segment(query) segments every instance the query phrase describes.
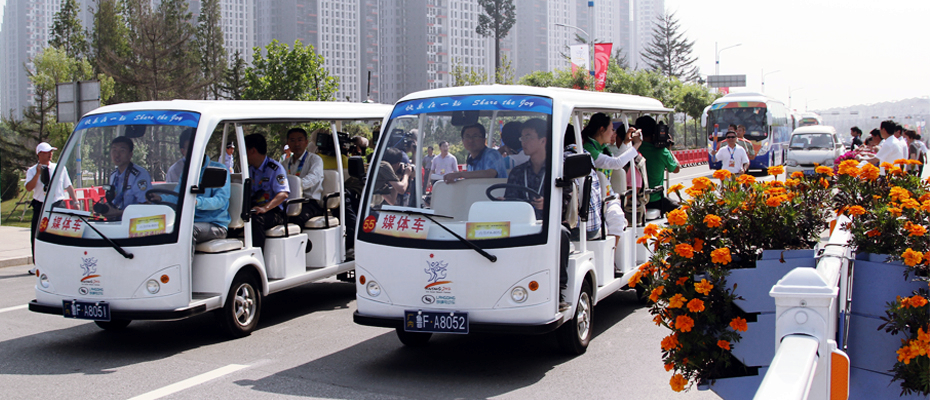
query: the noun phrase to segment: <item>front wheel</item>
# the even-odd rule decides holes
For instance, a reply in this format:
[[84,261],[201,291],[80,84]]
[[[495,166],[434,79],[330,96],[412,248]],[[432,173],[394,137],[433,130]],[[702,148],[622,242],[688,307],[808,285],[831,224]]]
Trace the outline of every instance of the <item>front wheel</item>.
[[107,331],[119,331],[124,329],[130,324],[131,320],[121,319],[114,319],[110,321],[94,321],[98,327]]
[[592,329],[593,305],[591,299],[591,286],[586,280],[582,285],[580,292],[577,299],[577,304],[575,308],[575,314],[571,321],[563,324],[557,331],[557,335],[560,346],[565,352],[574,355],[579,355],[584,354],[592,336]]
[[220,321],[230,335],[237,338],[248,336],[256,327],[259,319],[261,308],[261,294],[255,279],[248,274],[240,272],[233,281],[228,294],[224,308],[220,312]]
[[412,347],[421,347],[427,344],[431,337],[432,333],[414,332],[408,332],[401,328],[396,328],[396,332],[399,339],[405,346]]

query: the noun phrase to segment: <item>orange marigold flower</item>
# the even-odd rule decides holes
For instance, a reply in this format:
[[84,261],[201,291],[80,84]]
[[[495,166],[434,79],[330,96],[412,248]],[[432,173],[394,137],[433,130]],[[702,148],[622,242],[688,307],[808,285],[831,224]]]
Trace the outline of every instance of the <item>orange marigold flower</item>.
[[653,322],[654,322],[656,326],[660,326],[662,322],[662,318],[661,315],[657,315],[653,318]]
[[898,186],[895,186],[890,189],[889,194],[891,201],[899,202],[905,199],[910,198],[910,194],[908,190]]
[[704,303],[702,300],[698,299],[693,299],[688,302],[687,307],[690,311],[695,313],[704,311],[705,307],[704,308]]
[[815,168],[815,172],[819,174],[827,175],[828,176],[832,176],[834,175],[833,168],[825,166],[820,166]]
[[721,248],[712,251],[711,255],[713,263],[725,265],[732,261],[730,251],[728,248]]
[[706,295],[708,295],[713,288],[715,286],[709,282],[705,279],[702,279],[701,281],[694,284],[695,290],[700,293]]
[[858,167],[858,162],[853,159],[848,159],[850,160],[845,160],[841,162],[838,171],[840,175],[845,175],[855,177],[859,175],[860,171]]
[[912,250],[911,248],[907,248],[903,254],[902,252],[902,257],[906,265],[910,266],[914,266],[921,262],[923,258],[923,253],[916,251]]
[[681,277],[677,280],[676,284],[680,286],[681,285],[682,285],[688,281],[689,277]]
[[678,333],[674,333],[662,339],[661,346],[664,351],[668,351],[676,348],[679,346],[678,337],[677,339]]
[[909,236],[922,236],[926,234],[927,233],[927,229],[921,225],[913,224],[912,224],[906,228],[909,232]]
[[829,183],[826,179],[822,178],[819,181],[819,183],[826,189],[830,187]]
[[669,224],[674,225],[685,225],[687,222],[687,213],[681,209],[677,209],[672,211],[667,214],[667,220]]
[[731,320],[729,326],[736,331],[743,331],[743,332],[748,330],[748,327],[747,320],[743,318],[739,317],[735,317],[735,318]]
[[680,256],[686,258],[693,258],[693,247],[689,244],[683,243],[675,246],[675,252]]
[[636,242],[638,244],[646,244],[650,238],[649,236],[643,236],[639,238],[638,238]]
[[923,328],[919,328],[918,333],[918,340],[925,343],[930,343],[930,333],[928,333],[929,329],[926,332]]
[[894,166],[893,165],[892,163],[885,162],[881,162],[879,165],[880,168],[888,169]]
[[915,308],[917,308],[922,307],[928,303],[927,299],[919,295],[915,295],[910,298],[909,302],[909,306]]
[[894,164],[899,165],[909,165],[909,160],[907,159],[896,159],[894,162]]
[[776,207],[782,204],[787,198],[784,196],[772,196],[767,199],[766,200],[765,204],[771,207]]
[[730,178],[732,175],[729,171],[724,169],[719,169],[721,170],[718,170],[713,173],[713,177],[722,181]]
[[749,185],[755,183],[755,177],[751,175],[746,174],[742,174],[744,175],[741,175],[737,178],[737,182],[744,185]]
[[785,180],[785,186],[790,187],[796,187],[800,185],[800,180],[798,179],[790,179],[790,178]]
[[767,171],[769,175],[779,175],[784,173],[785,171],[784,167],[779,165],[780,166],[773,166],[768,168]]
[[901,202],[901,206],[902,208],[911,209],[917,209],[921,206],[920,202],[912,198],[907,198],[909,199],[906,199]]
[[714,184],[709,178],[705,177],[697,177],[692,180],[692,190],[703,191],[707,189],[712,189]]
[[686,315],[679,315],[676,319],[675,324],[675,328],[682,332],[690,332],[694,326],[694,320]]
[[660,229],[658,225],[650,223],[644,229],[643,234],[649,236],[655,236],[659,233]]
[[642,277],[642,271],[638,270],[632,274],[629,281],[628,280],[628,284],[630,288],[634,288],[640,281]]
[[671,229],[666,228],[661,231],[657,237],[658,241],[662,243],[667,243],[671,241],[673,237],[673,233]]
[[670,371],[674,368],[674,364],[670,363],[666,364],[665,363],[664,367],[666,371]]
[[866,233],[868,237],[875,237],[880,235],[881,234],[879,230],[877,229],[873,229],[867,232]]
[[718,340],[717,345],[719,347],[722,349],[727,350],[731,350],[730,343],[729,341],[723,340]]
[[791,174],[791,178],[798,179],[802,178],[804,177],[804,173],[800,171],[796,171]]
[[704,219],[703,221],[707,226],[709,228],[715,228],[720,226],[721,224],[722,219],[718,216],[712,214],[708,214]]
[[869,163],[866,163],[862,168],[859,176],[867,180],[872,181],[876,180],[880,174],[880,169]]
[[855,216],[862,215],[866,213],[866,210],[861,206],[856,205],[846,208],[846,212],[850,215]]
[[889,213],[896,217],[900,217],[903,211],[901,208],[893,207],[889,207],[887,210]]
[[674,309],[676,308],[680,308],[684,305],[687,300],[682,294],[678,293],[673,296],[673,297],[669,299],[669,303],[668,308]]
[[673,185],[669,188],[669,189],[667,193],[670,194],[684,189],[684,185],[680,183]]
[[670,386],[674,391],[679,392],[683,391],[688,382],[689,381],[680,374],[676,374],[672,376],[670,382]]
[[652,290],[650,295],[649,298],[653,303],[658,302],[658,300],[664,290],[664,286],[659,286]]
[[703,246],[704,242],[703,240],[699,238],[695,238],[694,243],[692,247],[694,252],[702,252],[703,250]]

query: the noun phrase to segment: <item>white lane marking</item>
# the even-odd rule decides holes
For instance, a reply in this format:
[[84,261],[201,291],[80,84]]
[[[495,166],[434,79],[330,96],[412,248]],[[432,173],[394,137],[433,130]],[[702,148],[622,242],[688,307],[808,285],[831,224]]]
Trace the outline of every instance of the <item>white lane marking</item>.
[[4,308],[0,309],[0,313],[19,310],[28,308],[27,307],[27,305],[18,305],[20,306],[16,306]]
[[193,377],[129,399],[130,400],[155,400],[181,391],[220,377],[224,376],[248,367],[248,365],[231,364],[224,367]]

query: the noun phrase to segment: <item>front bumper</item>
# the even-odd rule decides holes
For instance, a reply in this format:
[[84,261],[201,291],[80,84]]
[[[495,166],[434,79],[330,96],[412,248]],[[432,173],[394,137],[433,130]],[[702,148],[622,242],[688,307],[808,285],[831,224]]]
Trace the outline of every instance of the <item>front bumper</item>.
[[[477,323],[473,322],[469,323],[469,333],[505,333],[510,334],[533,335],[545,334],[556,330],[563,322],[563,318],[559,317],[543,324],[514,324],[492,323]],[[357,310],[353,315],[353,319],[356,324],[370,326],[389,328],[398,328],[403,329],[403,318],[378,317],[361,315]]]
[[[199,304],[189,307],[172,310],[159,311],[137,310],[116,310],[111,308],[110,312],[112,320],[178,320],[204,313],[207,311],[206,304]],[[29,310],[35,312],[63,316],[63,310],[61,305],[56,306],[41,304],[36,300],[32,300],[28,305]]]

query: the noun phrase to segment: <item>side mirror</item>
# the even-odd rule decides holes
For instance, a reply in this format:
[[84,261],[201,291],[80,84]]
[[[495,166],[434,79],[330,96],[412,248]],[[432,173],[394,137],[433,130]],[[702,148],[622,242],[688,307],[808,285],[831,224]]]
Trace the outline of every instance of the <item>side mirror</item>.
[[353,156],[349,157],[348,164],[348,173],[350,177],[354,177],[359,179],[364,180],[365,174],[365,170],[364,161],[363,157],[359,156]]
[[594,167],[592,157],[588,154],[574,154],[567,156],[564,163],[563,178],[565,180],[570,180],[586,176],[592,171]]
[[210,188],[216,188],[225,186],[227,179],[227,169],[216,167],[207,167],[203,172],[199,187],[191,187],[191,192],[199,194],[204,192],[205,189]]

